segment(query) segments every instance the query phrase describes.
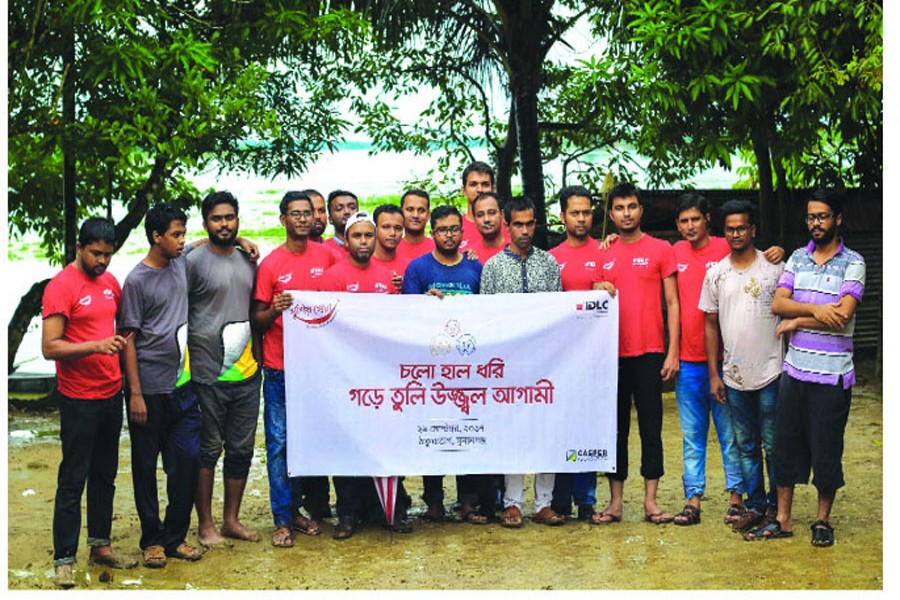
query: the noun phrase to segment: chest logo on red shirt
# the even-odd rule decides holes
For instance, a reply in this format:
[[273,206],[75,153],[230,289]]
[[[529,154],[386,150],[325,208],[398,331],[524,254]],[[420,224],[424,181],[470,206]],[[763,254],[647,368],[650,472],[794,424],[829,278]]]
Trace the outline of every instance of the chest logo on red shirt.
[[283,275],[282,275],[277,278],[278,281],[283,284],[286,284],[290,282],[292,278],[292,273],[288,273]]
[[348,292],[357,292],[359,288],[359,284],[358,282],[356,283],[352,283],[347,285],[347,288],[346,288]]
[[79,300],[78,303],[81,305],[86,307],[91,305],[92,301],[92,297],[91,295],[87,295]]
[[603,264],[603,269],[608,271],[613,269],[615,265],[615,260],[614,260]]
[[388,290],[388,288],[386,284],[380,282],[376,282],[374,287],[375,287],[376,292],[382,293],[386,293]]
[[689,265],[685,263],[678,263],[677,265],[677,269],[679,273],[685,272],[688,268]]
[[324,268],[320,267],[312,267],[310,270],[309,275],[310,273],[310,278],[318,278],[322,276],[324,272]]
[[114,295],[111,289],[107,288],[103,290],[103,294],[106,299],[109,300],[114,300]]
[[634,267],[645,268],[649,267],[650,263],[650,259],[645,257],[634,257],[632,260],[632,266]]
[[587,270],[594,270],[596,267],[596,262],[592,260],[591,260],[584,262],[584,268]]

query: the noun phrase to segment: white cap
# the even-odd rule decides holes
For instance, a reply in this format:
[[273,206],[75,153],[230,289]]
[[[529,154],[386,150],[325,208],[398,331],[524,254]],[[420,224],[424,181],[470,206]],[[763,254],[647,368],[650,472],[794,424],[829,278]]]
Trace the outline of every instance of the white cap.
[[358,211],[348,218],[345,227],[345,233],[349,234],[351,227],[358,223],[363,222],[371,224],[372,228],[375,230],[376,226],[374,221],[367,211]]

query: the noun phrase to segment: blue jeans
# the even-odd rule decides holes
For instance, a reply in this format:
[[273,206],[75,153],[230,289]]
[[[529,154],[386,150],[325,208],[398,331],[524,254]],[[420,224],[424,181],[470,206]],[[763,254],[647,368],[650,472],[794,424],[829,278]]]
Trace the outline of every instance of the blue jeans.
[[264,404],[264,425],[267,456],[266,460],[270,493],[270,502],[275,528],[284,526],[291,527],[299,506],[300,493],[298,477],[288,477],[286,450],[286,401],[284,371],[267,368],[263,368],[265,379],[263,386]]
[[[727,400],[731,407],[731,412],[747,496],[745,503],[747,508],[763,514],[768,507],[776,508],[776,498],[773,456],[775,437],[776,400],[780,381],[776,379],[763,388],[753,391],[741,391],[726,386]],[[770,487],[768,496],[765,491],[765,482],[763,472],[763,448],[765,452],[765,464]]]
[[727,490],[742,493],[744,489],[739,453],[733,428],[730,404],[721,405],[711,397],[707,363],[681,361],[676,388],[676,396],[683,435],[683,459],[684,467],[683,482],[685,497],[689,499],[694,496],[704,496],[706,481],[706,457],[711,413],[721,450]]

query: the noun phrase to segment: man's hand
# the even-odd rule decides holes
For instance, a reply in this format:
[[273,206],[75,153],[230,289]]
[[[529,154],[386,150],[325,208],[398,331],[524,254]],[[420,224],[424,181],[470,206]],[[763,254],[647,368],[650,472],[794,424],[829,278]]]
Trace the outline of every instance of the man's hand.
[[133,392],[130,394],[129,405],[129,417],[133,424],[143,427],[147,422],[147,413],[146,404],[141,392]]
[[843,329],[846,325],[848,318],[845,312],[841,311],[839,303],[832,303],[830,304],[815,305],[812,311],[813,317],[828,328],[834,330],[838,330]]
[[615,233],[609,233],[604,239],[599,241],[600,247],[603,251],[607,249],[615,242],[619,239],[619,235]]
[[430,295],[438,297],[439,299],[443,299],[444,295],[444,294],[441,290],[434,288],[430,288],[425,294]]
[[678,373],[680,369],[680,362],[677,356],[667,355],[660,373],[662,377],[663,381],[668,381]]
[[798,328],[798,319],[782,319],[776,327],[776,337],[780,337],[782,335],[786,333],[792,332]]
[[108,355],[113,355],[119,353],[125,346],[127,339],[121,335],[115,335],[97,342],[93,353]]
[[478,260],[478,255],[476,251],[472,249],[469,249],[464,252],[465,257],[469,260]]
[[772,264],[776,264],[780,263],[783,259],[785,254],[785,250],[779,246],[772,246],[762,253],[766,260]]
[[242,237],[237,237],[235,240],[236,244],[244,251],[252,262],[256,262],[259,258],[259,248],[254,242]]
[[722,405],[726,404],[727,400],[726,392],[724,383],[717,373],[710,375],[710,393],[715,401]]
[[602,282],[595,282],[592,286],[594,290],[602,290],[608,292],[612,297],[616,297],[616,289],[612,283],[604,281]]
[[293,301],[291,294],[287,292],[282,292],[284,293],[275,294],[273,298],[272,307],[276,314],[280,314],[291,306]]

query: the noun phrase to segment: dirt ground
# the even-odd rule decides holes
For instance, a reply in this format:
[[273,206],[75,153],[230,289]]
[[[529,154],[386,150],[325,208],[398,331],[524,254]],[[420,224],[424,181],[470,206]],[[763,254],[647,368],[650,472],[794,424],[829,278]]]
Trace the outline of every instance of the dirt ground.
[[[840,491],[833,516],[837,542],[831,549],[812,548],[808,528],[815,514],[815,490],[811,485],[796,488],[793,539],[748,543],[722,523],[727,503],[720,456],[714,434],[709,443],[708,485],[700,525],[689,527],[643,523],[640,480],[632,477],[626,485],[626,515],[623,523],[597,527],[573,521],[555,529],[530,523],[520,530],[507,530],[494,523],[482,527],[451,521],[439,524],[417,523],[413,534],[399,535],[371,525],[346,542],[331,540],[332,524],[327,524],[318,538],[298,535],[293,549],[275,549],[268,542],[272,530],[265,467],[259,459],[264,446],[261,421],[257,441],[258,448],[242,510],[243,522],[264,534],[262,543],[236,542],[232,547],[209,551],[198,564],[173,560],[164,570],[106,571],[101,567],[89,567],[83,530],[75,573],[80,590],[117,589],[171,590],[190,589],[331,589],[542,589],[565,590],[596,589],[656,590],[713,589],[758,590],[842,590],[883,588],[883,417],[881,388],[873,385],[855,388],[843,459],[848,486]],[[9,414],[8,461],[8,587],[12,590],[52,589],[51,519],[59,454],[57,415]],[[133,505],[128,435],[123,432],[113,528],[113,546],[138,559],[139,524]],[[681,435],[674,398],[666,394],[663,433],[667,474],[660,480],[660,505],[674,513],[683,505],[681,478]],[[406,483],[414,499],[413,514],[423,511],[420,477],[410,477]],[[447,502],[455,498],[454,477],[444,478]],[[606,480],[598,481],[599,510],[607,498]],[[221,511],[221,484],[215,491],[214,511]],[[632,457],[638,457],[637,435],[632,436]],[[192,529],[188,541],[197,542]]]

